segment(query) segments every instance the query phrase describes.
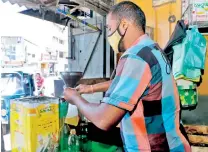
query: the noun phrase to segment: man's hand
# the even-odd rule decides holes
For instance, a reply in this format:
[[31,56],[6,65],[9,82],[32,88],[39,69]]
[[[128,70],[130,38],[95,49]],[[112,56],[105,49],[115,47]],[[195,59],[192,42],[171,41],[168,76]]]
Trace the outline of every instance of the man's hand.
[[88,85],[80,84],[80,85],[76,87],[76,90],[81,94],[89,94],[93,93],[93,86],[92,85]]
[[64,91],[64,99],[70,103],[73,104],[75,104],[75,99],[78,97],[80,97],[80,94],[75,90],[77,89],[71,88],[65,88]]

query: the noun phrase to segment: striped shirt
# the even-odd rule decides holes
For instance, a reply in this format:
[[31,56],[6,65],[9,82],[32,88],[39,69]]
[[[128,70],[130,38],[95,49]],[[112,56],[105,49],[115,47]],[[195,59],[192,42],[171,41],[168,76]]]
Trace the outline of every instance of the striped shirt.
[[179,117],[180,107],[179,98],[175,82],[172,75],[167,72],[167,63],[160,50],[155,47],[154,42],[146,35],[142,35],[134,44],[134,45],[125,52],[120,59],[116,71],[116,75],[110,87],[106,93],[103,102],[120,108],[126,110],[126,113],[121,122],[121,126],[120,127],[125,151],[130,152],[166,152],[170,151],[173,152],[189,152],[191,148],[189,144],[181,133],[179,127],[180,126]]

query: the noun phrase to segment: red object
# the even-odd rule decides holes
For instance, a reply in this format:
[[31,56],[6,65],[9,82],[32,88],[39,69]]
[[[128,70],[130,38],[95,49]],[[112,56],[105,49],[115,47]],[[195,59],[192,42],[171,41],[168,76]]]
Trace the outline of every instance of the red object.
[[44,83],[44,79],[40,77],[38,78],[36,78],[37,87],[39,88],[42,87],[43,83]]

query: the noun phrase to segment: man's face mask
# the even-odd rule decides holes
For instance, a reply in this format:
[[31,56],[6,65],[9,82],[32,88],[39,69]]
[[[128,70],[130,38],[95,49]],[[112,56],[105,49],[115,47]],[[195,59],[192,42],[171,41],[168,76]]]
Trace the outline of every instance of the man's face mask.
[[121,35],[120,31],[119,33],[119,28],[120,24],[119,24],[116,30],[110,35],[108,37],[109,44],[110,44],[112,48],[116,53],[122,52],[125,51],[121,48],[121,44],[123,39],[126,33],[127,29],[126,30],[124,34],[124,35]]

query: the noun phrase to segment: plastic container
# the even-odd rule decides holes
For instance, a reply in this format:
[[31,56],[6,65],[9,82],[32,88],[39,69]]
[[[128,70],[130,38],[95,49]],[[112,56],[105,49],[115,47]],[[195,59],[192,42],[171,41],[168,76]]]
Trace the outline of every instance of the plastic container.
[[66,115],[67,115],[68,108],[68,104],[67,102],[63,102],[65,101],[61,99],[59,101],[59,117],[60,133],[59,148],[60,152],[64,152],[63,151],[67,150],[68,138],[67,128],[66,125],[64,125]]
[[57,151],[58,146],[59,134],[59,110],[58,106],[59,102],[58,98],[40,97],[30,97],[28,98],[16,99],[11,102],[11,109],[10,107],[11,117],[10,121],[11,123],[11,140],[12,152],[32,152],[53,151]]
[[196,107],[198,103],[198,99],[197,86],[196,84],[190,81],[181,79],[179,80],[177,80],[177,84],[180,100],[181,104],[181,108],[184,110],[194,110]]
[[60,100],[59,103],[59,118],[62,119],[60,118],[65,118],[67,114],[68,110],[68,103],[66,102],[64,102]]
[[77,126],[79,122],[79,119],[78,110],[76,106],[71,104],[68,104],[68,109],[67,114],[65,119],[65,123],[73,126]]

